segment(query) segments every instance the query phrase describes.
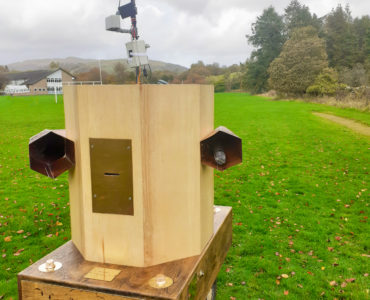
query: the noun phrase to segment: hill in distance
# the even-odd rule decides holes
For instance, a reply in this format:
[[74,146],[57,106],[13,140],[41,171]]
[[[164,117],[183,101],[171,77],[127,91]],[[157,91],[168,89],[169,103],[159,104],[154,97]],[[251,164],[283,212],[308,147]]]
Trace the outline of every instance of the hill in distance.
[[[9,71],[25,71],[34,70],[49,69],[49,66],[52,61],[59,63],[60,67],[74,74],[78,74],[80,73],[87,72],[92,69],[99,67],[99,60],[93,59],[86,59],[74,57],[69,57],[67,58],[53,58],[47,59],[25,60],[27,61],[13,63],[8,65]],[[158,71],[168,71],[176,73],[181,73],[187,70],[187,68],[179,65],[157,61],[151,60],[150,65],[153,72]],[[126,67],[128,71],[129,67],[127,63],[127,59],[115,59],[113,60],[101,60],[102,70],[108,73],[112,73],[115,65],[119,62],[123,63]]]

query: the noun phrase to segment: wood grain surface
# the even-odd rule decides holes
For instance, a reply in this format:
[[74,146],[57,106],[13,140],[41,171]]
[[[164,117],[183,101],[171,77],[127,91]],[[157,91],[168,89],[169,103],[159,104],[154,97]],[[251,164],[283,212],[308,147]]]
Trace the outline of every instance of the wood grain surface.
[[[123,266],[90,262],[85,260],[71,241],[34,264],[22,272],[18,276],[21,292],[20,299],[44,299],[31,296],[36,294],[35,290],[41,285],[48,291],[55,291],[49,285],[58,286],[61,293],[76,293],[72,299],[77,300],[87,299],[83,293],[79,295],[76,290],[98,294],[103,293],[110,295],[120,296],[126,299],[131,297],[135,299],[154,299],[158,300],[175,299],[204,299],[215,280],[231,244],[232,234],[232,212],[230,207],[220,207],[220,211],[214,215],[214,234],[201,255],[145,268]],[[113,281],[109,282],[84,278],[95,267],[111,268],[122,271]],[[159,274],[163,274],[173,279],[173,285],[164,289],[156,289],[149,286],[149,280]],[[53,273],[42,273],[38,271],[38,266],[48,259],[53,259],[62,263],[63,268]],[[193,281],[193,293],[189,298],[189,287]],[[53,298],[49,299],[71,299],[69,298]],[[101,298],[105,299],[117,299],[115,298]]]
[[[103,86],[73,86],[65,87],[65,113],[67,137],[75,142],[76,152],[76,166],[69,176],[71,212],[72,239],[84,258],[91,261],[141,267],[159,264],[200,254],[211,237],[213,229],[212,213],[214,184],[213,179],[213,168],[202,166],[200,155],[200,140],[214,129],[214,110],[213,87],[205,85],[170,85],[166,86],[152,85],[105,85]],[[134,212],[133,216],[92,212],[92,189],[89,139],[124,139],[132,141],[133,190]]]

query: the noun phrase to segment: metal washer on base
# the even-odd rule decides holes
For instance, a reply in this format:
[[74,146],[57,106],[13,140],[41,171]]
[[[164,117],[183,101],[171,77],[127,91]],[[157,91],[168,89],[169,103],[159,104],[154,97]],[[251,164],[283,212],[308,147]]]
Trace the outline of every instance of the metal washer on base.
[[39,266],[39,271],[42,272],[47,273],[54,272],[62,268],[62,263],[58,262],[54,262],[54,260],[50,259],[45,263]]

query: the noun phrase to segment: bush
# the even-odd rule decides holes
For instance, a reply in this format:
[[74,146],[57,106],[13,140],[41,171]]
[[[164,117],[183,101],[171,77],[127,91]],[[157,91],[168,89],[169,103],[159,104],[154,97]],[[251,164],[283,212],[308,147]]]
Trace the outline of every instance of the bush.
[[325,41],[318,37],[317,31],[312,27],[306,27],[300,28],[294,31],[291,38],[285,43],[283,49],[278,58],[277,58],[271,63],[268,71],[270,75],[269,82],[270,87],[281,94],[304,94],[309,86],[313,83],[320,72],[328,65],[325,47]]
[[308,94],[318,96],[332,96],[336,94],[338,90],[340,90],[345,89],[346,85],[338,83],[338,76],[337,72],[333,69],[329,68],[325,68],[316,78],[314,84],[308,87],[306,91]]
[[367,85],[369,81],[368,75],[365,68],[362,64],[356,64],[352,69],[346,68],[342,69],[339,74],[339,80],[342,84],[343,83],[352,87],[358,87]]
[[214,83],[215,91],[216,93],[225,92],[226,90],[225,80],[223,76],[222,78]]

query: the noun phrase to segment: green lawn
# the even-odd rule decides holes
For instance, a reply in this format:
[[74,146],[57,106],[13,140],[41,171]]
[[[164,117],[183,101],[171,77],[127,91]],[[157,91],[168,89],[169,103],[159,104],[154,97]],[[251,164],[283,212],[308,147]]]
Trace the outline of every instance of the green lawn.
[[[312,115],[312,111],[321,111],[355,119],[370,126],[370,114],[320,105],[289,101],[273,101],[244,94],[216,94],[216,126],[225,125],[243,139],[243,164],[223,172],[215,172],[215,204],[234,206],[233,245],[218,278],[218,299],[369,299],[370,278],[364,275],[370,273],[369,202],[369,158],[370,140],[343,127]],[[17,298],[16,274],[30,264],[64,243],[70,238],[67,175],[62,175],[56,182],[31,171],[28,166],[28,138],[46,128],[55,129],[64,127],[63,103],[53,103],[53,95],[34,98],[22,98],[0,97],[0,256],[0,299]]]

